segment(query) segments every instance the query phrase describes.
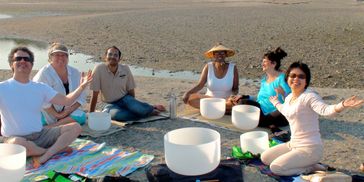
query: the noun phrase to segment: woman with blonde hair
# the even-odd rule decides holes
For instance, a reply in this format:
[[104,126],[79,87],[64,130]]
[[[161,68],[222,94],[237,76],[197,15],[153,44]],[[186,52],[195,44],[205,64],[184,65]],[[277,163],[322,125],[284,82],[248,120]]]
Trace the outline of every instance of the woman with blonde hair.
[[[50,86],[58,92],[64,95],[66,95],[76,89],[80,85],[79,81],[81,77],[81,73],[77,69],[73,67],[68,65],[69,59],[69,53],[67,48],[65,45],[58,43],[53,43],[50,47],[48,51],[49,63],[41,68],[34,77],[32,81],[42,82]],[[81,108],[82,105],[86,103],[86,94],[84,91],[75,103],[70,106],[66,107],[54,104],[46,106],[42,113],[42,121],[43,125],[48,125],[48,127],[62,125],[73,122],[77,122],[81,125],[85,123],[86,119],[86,114]]]

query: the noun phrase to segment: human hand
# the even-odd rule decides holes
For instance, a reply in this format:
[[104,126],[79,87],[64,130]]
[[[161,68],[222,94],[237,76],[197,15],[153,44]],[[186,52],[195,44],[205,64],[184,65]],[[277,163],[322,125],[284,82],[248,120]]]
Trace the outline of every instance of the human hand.
[[68,116],[69,115],[67,111],[66,110],[62,110],[64,111],[59,112],[55,115],[56,119],[59,119],[57,120],[62,119]]
[[362,104],[363,106],[364,100],[362,99],[360,99],[356,96],[352,96],[352,97],[345,99],[342,104],[344,108],[345,107],[357,107],[357,108],[361,106]]
[[89,69],[87,73],[83,72],[82,72],[81,76],[80,85],[83,89],[92,81],[92,71],[90,70]]
[[275,108],[277,104],[280,103],[278,99],[278,94],[274,96],[271,96],[269,99],[271,103],[272,103]]
[[283,96],[285,96],[285,92],[281,86],[280,86],[276,88],[275,87],[275,91],[278,95],[279,94]]
[[229,101],[235,105],[239,104],[239,100],[242,99],[242,95],[233,95],[229,97]]
[[187,104],[188,100],[189,100],[190,94],[187,92],[183,94],[183,98],[182,99],[185,104]]

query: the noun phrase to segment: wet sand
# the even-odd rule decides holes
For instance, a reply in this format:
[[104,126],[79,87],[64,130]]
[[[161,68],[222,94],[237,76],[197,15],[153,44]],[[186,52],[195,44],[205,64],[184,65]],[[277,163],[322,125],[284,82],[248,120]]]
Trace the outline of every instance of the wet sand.
[[20,1],[1,0],[0,12],[14,16],[14,18],[0,20],[0,36],[5,37],[14,37],[29,38],[47,42],[60,41],[77,51],[95,56],[96,61],[103,53],[105,48],[113,45],[120,46],[127,64],[134,64],[157,69],[178,70],[189,70],[200,72],[203,66],[208,60],[204,58],[202,53],[210,48],[217,42],[221,42],[237,51],[237,55],[230,60],[237,63],[239,71],[241,77],[257,79],[261,77],[261,59],[266,50],[280,46],[287,51],[288,56],[283,62],[283,69],[294,61],[301,60],[309,64],[312,69],[313,75],[312,85],[320,87],[343,88],[364,88],[364,13],[364,3],[355,1],[337,0],[328,1],[322,0],[317,1],[259,0],[254,1],[242,0],[189,0],[181,2],[176,0],[166,1],[159,0],[153,1],[142,0],[132,1],[72,1],[68,0],[61,2],[49,0],[35,1],[31,3],[19,3]]
[[[101,57],[107,46],[115,45],[121,48],[126,64],[143,66],[158,69],[200,71],[207,60],[201,54],[217,42],[223,42],[227,46],[237,50],[237,55],[230,59],[237,63],[241,77],[256,79],[261,77],[261,58],[267,48],[281,46],[290,54],[283,62],[284,69],[293,61],[302,60],[311,66],[313,74],[312,84],[327,103],[336,103],[351,95],[356,94],[364,98],[364,46],[364,4],[353,1],[336,0],[330,1],[287,1],[280,0],[262,1],[238,1],[190,0],[181,2],[176,0],[166,1],[148,1],[144,0],[128,1],[65,1],[61,2],[45,0],[28,3],[17,3],[22,1],[0,0],[0,13],[14,15],[14,19],[0,19],[0,37],[11,37],[26,38],[48,42],[61,41],[76,51],[92,55],[97,59]],[[359,166],[364,158],[364,107],[357,110],[347,111],[333,118],[320,118],[320,127],[325,149],[322,162],[347,172],[364,174],[359,172]],[[176,119],[133,125],[115,135],[93,139],[97,142],[105,141],[109,145],[139,150],[156,156],[152,164],[164,163],[163,144],[163,135],[173,129],[191,126],[199,126],[213,128],[222,134],[222,157],[229,157],[231,145],[239,145],[239,137],[240,133],[186,120]],[[174,80],[149,77],[136,77],[137,87],[136,98],[152,103],[168,104],[168,93],[173,87],[179,99],[178,109],[181,113],[185,107],[180,100],[183,93],[194,85],[197,81],[185,80]],[[259,174],[254,168],[244,168],[245,181],[273,181],[272,179]],[[239,93],[255,95],[259,87],[251,84],[241,84]],[[131,174],[132,179],[146,181],[143,169]],[[11,77],[11,71],[0,70],[0,81]]]

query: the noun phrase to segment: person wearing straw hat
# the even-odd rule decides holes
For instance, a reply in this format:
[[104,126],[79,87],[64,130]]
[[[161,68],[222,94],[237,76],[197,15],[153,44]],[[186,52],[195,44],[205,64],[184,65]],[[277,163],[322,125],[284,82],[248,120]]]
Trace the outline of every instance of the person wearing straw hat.
[[[49,48],[48,53],[49,63],[41,68],[34,77],[32,81],[40,82],[44,83],[50,86],[58,92],[64,95],[66,95],[70,92],[74,91],[79,85],[79,81],[81,77],[81,73],[75,68],[68,65],[69,59],[68,60],[69,54],[68,50],[65,45],[58,43],[53,43]],[[86,92],[83,92],[71,106],[65,107],[61,105],[50,104],[46,105],[44,110],[42,112],[42,123],[48,127],[63,125],[69,123],[76,122],[81,125],[85,123],[86,119],[86,113],[79,107],[86,103]]]
[[[200,99],[209,97],[218,98],[223,98],[227,100],[226,105],[227,111],[231,110],[232,102],[228,99],[232,95],[238,94],[239,88],[239,79],[237,67],[232,63],[227,62],[226,59],[228,57],[232,57],[235,53],[235,51],[231,49],[226,47],[220,43],[219,43],[206,52],[204,54],[206,58],[212,59],[212,61],[206,64],[203,69],[198,84],[188,91],[184,93],[183,98],[184,103],[196,108],[200,108]],[[203,94],[198,93],[205,85],[207,83],[207,93]]]

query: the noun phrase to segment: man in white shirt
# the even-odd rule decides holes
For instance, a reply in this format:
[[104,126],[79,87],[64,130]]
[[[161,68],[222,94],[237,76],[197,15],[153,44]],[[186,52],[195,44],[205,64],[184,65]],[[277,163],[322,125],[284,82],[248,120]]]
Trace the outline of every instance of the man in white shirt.
[[54,89],[42,83],[34,82],[30,80],[30,74],[33,66],[34,56],[32,52],[27,47],[17,47],[11,50],[8,58],[9,64],[13,72],[13,77],[0,83],[0,112],[2,124],[1,129],[1,133],[5,138],[5,142],[17,144],[24,146],[27,150],[27,156],[35,156],[34,161],[36,167],[50,159],[53,155],[66,149],[77,137],[81,133],[81,128],[78,123],[74,123],[52,128],[43,128],[41,121],[41,111],[43,106],[49,103],[68,106],[72,104],[76,100],[92,79],[90,72],[87,76],[87,79],[83,80],[79,87],[73,92],[65,96],[56,92]]

